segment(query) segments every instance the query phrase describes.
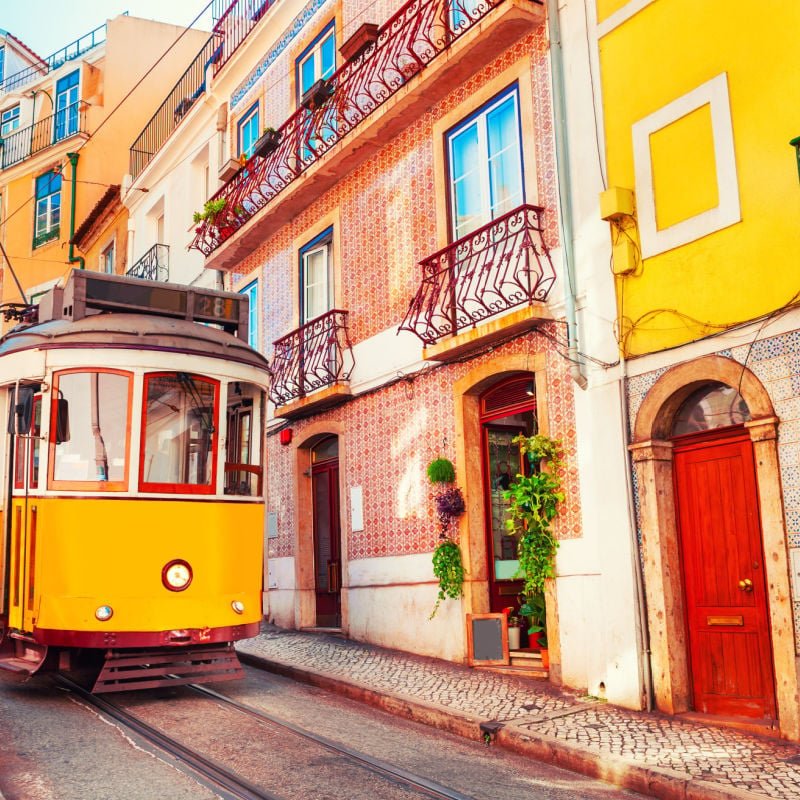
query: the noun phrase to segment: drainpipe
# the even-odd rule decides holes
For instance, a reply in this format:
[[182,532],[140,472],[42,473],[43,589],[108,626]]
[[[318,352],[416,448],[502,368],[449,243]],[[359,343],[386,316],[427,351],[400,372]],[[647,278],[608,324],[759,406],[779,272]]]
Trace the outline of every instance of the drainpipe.
[[74,246],[73,239],[75,231],[75,215],[77,162],[79,158],[79,154],[75,152],[67,154],[71,167],[71,197],[70,218],[69,241],[69,253],[68,260],[70,264],[78,263],[81,270],[85,269],[85,259],[81,256],[74,255]]
[[570,361],[570,376],[581,389],[587,389],[587,380],[582,370],[579,357],[576,305],[571,179],[567,132],[563,58],[558,6],[558,0],[547,0],[547,13],[552,83],[554,132],[557,168],[559,177],[559,221],[564,254],[565,274],[564,286],[568,344],[568,357]]

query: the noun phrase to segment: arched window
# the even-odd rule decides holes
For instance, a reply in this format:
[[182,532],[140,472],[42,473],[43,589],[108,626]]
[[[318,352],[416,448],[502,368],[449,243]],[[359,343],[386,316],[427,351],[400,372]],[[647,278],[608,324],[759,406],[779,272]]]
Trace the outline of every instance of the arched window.
[[691,394],[683,403],[674,421],[672,435],[679,436],[740,424],[752,418],[744,400],[736,389],[718,382],[713,382],[705,385]]

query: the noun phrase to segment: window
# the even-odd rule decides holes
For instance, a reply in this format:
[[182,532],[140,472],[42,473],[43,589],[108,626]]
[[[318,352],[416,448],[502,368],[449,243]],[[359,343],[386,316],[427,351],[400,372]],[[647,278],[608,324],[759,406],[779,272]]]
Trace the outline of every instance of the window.
[[458,239],[524,203],[523,174],[518,93],[515,87],[491,101],[446,135],[447,146],[452,239]]
[[261,432],[261,410],[263,406],[263,394],[258,386],[237,381],[228,384],[227,399],[227,436],[224,490],[225,494],[245,496],[258,496],[262,494],[263,485],[260,448],[259,444]]
[[332,306],[333,292],[333,276],[332,242],[333,228],[329,227],[300,250],[300,321],[302,325],[330,310]]
[[115,242],[112,241],[101,253],[100,260],[100,271],[109,274],[114,274],[115,256]]
[[36,180],[36,198],[34,239],[33,244],[34,248],[48,241],[58,238],[59,234],[62,177],[60,172],[51,171],[39,176]]
[[42,398],[40,394],[35,394],[33,401],[33,410],[30,435],[17,435],[15,442],[14,489],[25,489],[26,466],[28,475],[28,488],[33,489],[38,488],[40,447]]
[[156,373],[145,376],[144,392],[145,402],[141,450],[140,489],[153,492],[210,494],[214,492],[217,441],[216,432],[219,385],[217,381],[182,372],[172,373]]
[[298,101],[318,79],[327,79],[335,72],[335,21],[331,21],[322,32],[301,54],[296,61],[296,80]]
[[20,106],[18,105],[3,111],[0,115],[0,135],[5,136],[18,128],[20,123]]
[[56,85],[55,118],[55,126],[54,137],[56,141],[75,134],[78,130],[79,71],[76,70],[58,81]]
[[248,343],[251,348],[258,349],[258,293],[257,289],[258,285],[257,281],[253,281],[239,292],[248,298]]
[[260,135],[259,124],[259,116],[258,101],[244,115],[238,124],[238,139],[239,155],[243,155],[249,159],[253,152],[254,146]]
[[127,489],[127,473],[130,403],[132,380],[129,373],[106,371],[79,371],[56,374],[50,428],[51,464],[51,486],[58,488],[81,488],[89,484],[98,490],[119,491]]

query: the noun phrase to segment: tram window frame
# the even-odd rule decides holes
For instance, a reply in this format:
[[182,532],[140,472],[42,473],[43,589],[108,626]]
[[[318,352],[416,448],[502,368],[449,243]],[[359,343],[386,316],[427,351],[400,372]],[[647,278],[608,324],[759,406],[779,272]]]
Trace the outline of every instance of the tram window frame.
[[[36,460],[41,458],[41,443],[40,439],[42,423],[43,399],[41,392],[37,391],[32,398],[31,421],[31,429],[29,435],[17,434],[15,438],[14,469],[14,490],[25,490],[25,475],[27,471],[28,489],[38,490],[41,461]],[[39,421],[37,426],[36,420],[37,408],[39,413]]]
[[[53,489],[107,492],[123,492],[129,490],[130,476],[132,420],[134,373],[126,370],[98,367],[79,367],[56,371],[53,375],[53,389],[50,402],[50,426],[48,438],[48,488]],[[59,415],[63,412],[64,404],[57,401],[62,399],[60,387],[62,377],[71,374],[104,374],[115,375],[126,378],[128,382],[126,407],[125,442],[123,476],[121,480],[108,481],[63,479],[55,477],[56,447],[66,442],[58,442],[57,432],[62,426],[59,422]],[[69,424],[73,431],[75,427],[70,419]]]
[[161,494],[215,495],[217,491],[221,389],[221,380],[195,373],[185,373],[195,382],[209,383],[214,389],[212,429],[210,433],[211,443],[209,457],[211,465],[209,484],[182,483],[151,481],[145,480],[145,467],[147,452],[147,407],[148,387],[151,380],[166,377],[174,377],[183,372],[179,370],[169,371],[148,372],[143,375],[142,396],[140,415],[140,439],[138,473],[139,491],[143,493]]

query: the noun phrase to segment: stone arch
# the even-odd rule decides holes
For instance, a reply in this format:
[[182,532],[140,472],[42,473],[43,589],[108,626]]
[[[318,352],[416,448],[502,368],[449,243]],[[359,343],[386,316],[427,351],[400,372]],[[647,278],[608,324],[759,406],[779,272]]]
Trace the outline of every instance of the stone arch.
[[295,512],[294,564],[295,574],[295,624],[297,628],[310,627],[316,624],[316,605],[313,555],[314,551],[311,485],[311,450],[324,436],[337,435],[339,442],[339,477],[341,548],[342,574],[341,601],[342,629],[345,633],[348,628],[348,540],[345,533],[348,529],[346,516],[347,508],[343,500],[345,495],[346,449],[346,426],[340,422],[331,420],[315,421],[301,429],[293,445]]
[[686,627],[673,482],[672,423],[686,397],[707,382],[719,382],[737,389],[747,404],[753,419],[745,424],[753,443],[769,602],[770,627],[776,682],[776,697],[781,735],[795,740],[800,738],[800,721],[798,705],[798,663],[796,657],[787,547],[777,446],[778,422],[770,396],[758,378],[746,367],[729,358],[713,354],[674,366],[661,375],[643,400],[635,419],[631,452],[638,479],[638,494],[654,692],[658,709],[674,714],[690,710],[690,681],[686,649]]

